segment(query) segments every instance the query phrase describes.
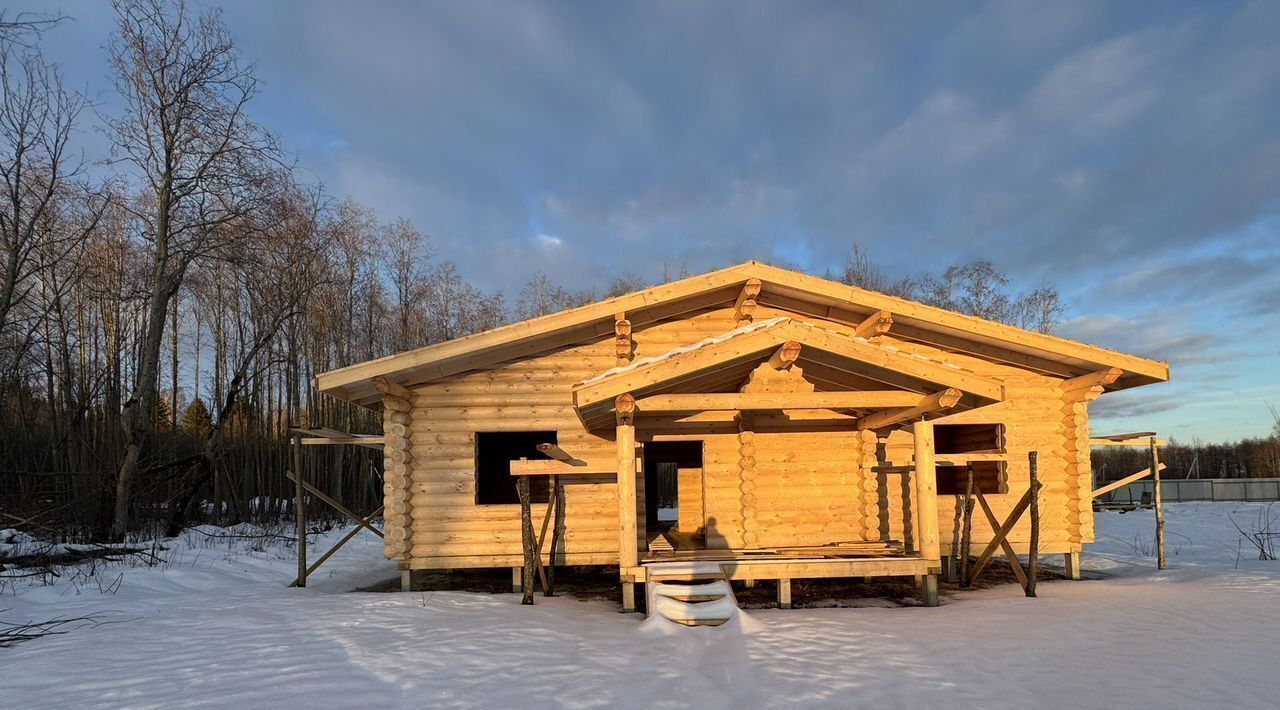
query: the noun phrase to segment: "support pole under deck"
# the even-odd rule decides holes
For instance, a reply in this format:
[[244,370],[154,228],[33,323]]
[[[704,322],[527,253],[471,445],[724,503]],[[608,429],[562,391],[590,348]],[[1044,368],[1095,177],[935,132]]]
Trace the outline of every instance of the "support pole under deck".
[[297,587],[305,587],[308,574],[307,558],[306,519],[304,475],[302,468],[302,449],[301,436],[296,434],[292,437],[291,456],[291,466],[295,473],[294,479],[295,487],[295,514],[298,560],[298,571],[295,583]]
[[926,575],[922,581],[922,601],[927,606],[938,606],[937,572],[941,570],[941,558],[937,511],[937,490],[933,424],[921,420],[913,425],[915,460],[913,490],[916,498],[914,502],[916,528],[914,532],[916,550],[922,559],[930,562],[931,573]]
[[634,414],[635,410],[635,399],[629,394],[624,394],[615,399],[616,417],[618,526],[619,534],[619,563],[623,597],[623,612],[632,612],[636,611],[635,596],[634,568],[638,565],[636,470]]

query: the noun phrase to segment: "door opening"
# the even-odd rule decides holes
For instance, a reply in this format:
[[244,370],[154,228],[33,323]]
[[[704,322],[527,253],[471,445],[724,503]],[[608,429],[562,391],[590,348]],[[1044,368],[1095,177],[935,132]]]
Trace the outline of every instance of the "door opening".
[[704,526],[702,487],[702,441],[678,441],[674,442],[649,442],[644,445],[644,492],[646,527],[651,533],[678,531],[686,536],[699,536]]

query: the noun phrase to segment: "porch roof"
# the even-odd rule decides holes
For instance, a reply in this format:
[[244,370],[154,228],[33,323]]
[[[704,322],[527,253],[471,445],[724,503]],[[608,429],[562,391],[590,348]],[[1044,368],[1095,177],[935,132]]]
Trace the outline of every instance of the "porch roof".
[[[656,408],[667,414],[682,410],[721,411],[732,409],[819,409],[872,411],[922,406],[930,396],[945,401],[944,409],[964,399],[969,407],[1004,399],[1003,385],[952,363],[932,359],[860,337],[852,337],[784,316],[745,326],[705,340],[615,368],[575,384],[573,391],[574,405],[587,426],[606,424],[614,410],[614,398],[627,393],[641,399],[640,413],[644,414],[645,402],[662,404]],[[821,388],[821,392],[730,397],[751,371],[782,346],[797,349],[806,380]]]

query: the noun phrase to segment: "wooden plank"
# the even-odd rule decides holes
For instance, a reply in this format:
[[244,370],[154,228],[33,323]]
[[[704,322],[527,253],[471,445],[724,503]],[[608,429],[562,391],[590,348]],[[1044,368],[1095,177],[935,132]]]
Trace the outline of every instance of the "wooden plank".
[[[1099,488],[1092,491],[1091,496],[1093,498],[1099,497],[1141,479],[1151,475],[1151,468],[1147,468],[1118,480],[1107,484]],[[1160,463],[1159,468],[1162,470],[1166,467]]]
[[876,558],[796,561],[792,560],[738,560],[721,562],[720,566],[728,580],[803,579],[822,578],[914,576],[927,573],[932,567],[930,561],[912,557],[894,558]]
[[598,463],[590,464],[586,461],[570,461],[565,461],[541,459],[517,459],[510,462],[510,475],[515,476],[543,476],[562,475],[567,476],[606,475],[616,473],[616,469],[612,465],[606,466]]
[[637,409],[640,414],[674,414],[714,411],[779,410],[785,409],[803,410],[875,409],[918,406],[922,400],[919,394],[891,390],[885,391],[759,393],[664,394],[645,397],[637,401]]
[[375,449],[382,448],[385,444],[385,437],[373,435],[362,435],[341,439],[335,439],[323,437],[302,437],[300,440],[302,445],[308,446],[327,445],[357,445]]
[[537,444],[537,450],[553,459],[561,461],[573,461],[574,457],[569,454],[556,444],[547,443]]
[[1008,453],[974,452],[967,453],[945,454],[936,454],[935,464],[939,466],[963,466],[970,463],[981,462],[1003,462],[1008,460]]
[[[1110,447],[1114,446],[1127,447],[1148,447],[1151,443],[1150,439],[1132,440],[1117,440],[1105,438],[1089,438],[1089,445],[1092,447]],[[1167,441],[1157,439],[1154,443],[1158,446],[1167,446]]]
[[1148,443],[1150,438],[1157,436],[1157,432],[1137,432],[1133,433],[1129,433],[1106,435],[1093,434],[1093,439],[1116,441],[1125,441],[1137,439],[1142,439],[1145,446]]

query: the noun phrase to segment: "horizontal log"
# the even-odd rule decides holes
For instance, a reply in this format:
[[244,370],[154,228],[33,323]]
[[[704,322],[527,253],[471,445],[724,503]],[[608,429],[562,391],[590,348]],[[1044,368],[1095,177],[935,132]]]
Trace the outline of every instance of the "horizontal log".
[[683,394],[655,395],[638,400],[637,409],[642,414],[670,414],[709,411],[785,410],[791,409],[800,410],[880,409],[890,407],[910,407],[920,403],[920,394],[900,391],[857,391],[852,392]]

